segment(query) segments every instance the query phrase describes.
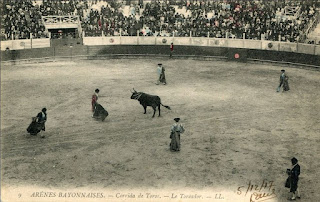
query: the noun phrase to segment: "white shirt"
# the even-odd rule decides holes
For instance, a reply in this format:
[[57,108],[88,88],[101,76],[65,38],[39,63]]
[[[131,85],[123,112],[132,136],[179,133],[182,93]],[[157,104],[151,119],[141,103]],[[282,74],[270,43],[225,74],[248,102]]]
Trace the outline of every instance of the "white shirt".
[[182,124],[178,123],[174,123],[171,128],[171,131],[174,132],[178,132],[183,133],[184,131],[184,126],[183,128]]

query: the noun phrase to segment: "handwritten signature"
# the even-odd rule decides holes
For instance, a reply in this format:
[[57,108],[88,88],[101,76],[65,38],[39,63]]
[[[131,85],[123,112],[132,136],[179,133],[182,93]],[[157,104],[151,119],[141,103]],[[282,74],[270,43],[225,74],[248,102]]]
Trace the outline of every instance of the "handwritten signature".
[[[261,184],[253,184],[250,180],[247,187],[246,186],[242,186],[238,187],[237,192],[238,195],[242,195],[247,196],[249,193],[250,195],[250,202],[263,201],[269,200],[276,197],[275,188],[274,182],[272,181],[263,180]],[[246,188],[246,190],[244,193],[244,189]]]

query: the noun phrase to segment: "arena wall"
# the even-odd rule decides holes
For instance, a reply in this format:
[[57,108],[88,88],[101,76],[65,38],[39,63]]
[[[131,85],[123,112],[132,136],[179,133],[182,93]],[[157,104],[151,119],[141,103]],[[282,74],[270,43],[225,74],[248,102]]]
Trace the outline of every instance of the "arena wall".
[[19,50],[35,48],[43,48],[50,47],[50,40],[49,38],[45,38],[43,39],[29,39],[15,40],[5,41],[1,41],[1,51],[5,51],[6,49],[15,50]]
[[53,59],[62,58],[72,58],[82,56],[89,59],[93,59],[97,57],[102,58],[105,56],[126,55],[132,55],[169,56],[170,52],[169,44],[174,41],[174,57],[180,57],[184,56],[191,57],[218,57],[228,60],[233,59],[234,54],[240,54],[239,61],[244,62],[248,60],[253,60],[274,61],[284,63],[293,63],[309,65],[320,67],[320,46],[306,44],[288,43],[250,40],[230,39],[196,38],[187,37],[179,39],[171,37],[120,37],[93,37],[85,37],[82,43],[88,45],[76,44],[67,44],[63,46],[14,50],[1,51],[1,61],[22,60],[27,60],[35,58],[49,58]]

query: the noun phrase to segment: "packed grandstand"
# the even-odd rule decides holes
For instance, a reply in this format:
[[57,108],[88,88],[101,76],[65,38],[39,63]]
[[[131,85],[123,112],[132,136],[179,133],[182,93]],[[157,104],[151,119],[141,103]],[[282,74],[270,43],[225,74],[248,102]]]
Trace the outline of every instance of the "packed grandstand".
[[[307,32],[318,23],[320,0],[310,0],[306,1],[300,0],[276,0],[270,1],[262,0],[256,1],[246,0],[180,0],[138,0],[134,1],[80,0],[3,0],[2,5],[2,15],[1,40],[24,39],[50,37],[63,37],[67,34],[71,37],[96,36],[155,36],[200,37],[261,39],[277,41],[298,42],[305,42]],[[49,16],[78,16],[80,27],[73,32],[64,32],[60,30],[56,35],[52,35],[45,23],[44,18]]]

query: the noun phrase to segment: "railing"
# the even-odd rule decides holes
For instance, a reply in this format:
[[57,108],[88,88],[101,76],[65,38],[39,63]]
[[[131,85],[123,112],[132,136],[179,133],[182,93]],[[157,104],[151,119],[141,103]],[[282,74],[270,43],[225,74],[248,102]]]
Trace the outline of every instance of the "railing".
[[42,16],[42,21],[46,28],[47,29],[56,29],[73,28],[77,28],[81,27],[80,24],[80,20],[79,16]]
[[79,22],[79,16],[42,16],[42,21],[43,19],[44,24],[48,25],[51,24],[78,24]]

